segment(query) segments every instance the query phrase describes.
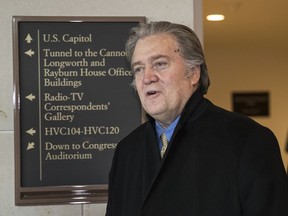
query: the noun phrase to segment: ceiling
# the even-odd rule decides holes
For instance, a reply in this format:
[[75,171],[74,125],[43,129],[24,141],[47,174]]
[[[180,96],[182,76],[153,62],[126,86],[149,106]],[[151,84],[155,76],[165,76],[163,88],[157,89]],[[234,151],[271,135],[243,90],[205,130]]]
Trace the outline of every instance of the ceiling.
[[[205,46],[238,46],[248,45],[265,46],[276,46],[288,48],[288,0],[203,0],[204,40]],[[225,20],[221,22],[208,22],[205,17],[211,13],[220,13],[225,15]]]

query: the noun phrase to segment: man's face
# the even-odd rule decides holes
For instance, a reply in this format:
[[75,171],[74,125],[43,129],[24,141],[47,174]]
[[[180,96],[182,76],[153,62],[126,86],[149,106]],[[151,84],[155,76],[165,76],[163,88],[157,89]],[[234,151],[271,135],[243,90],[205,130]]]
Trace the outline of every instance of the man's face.
[[135,74],[135,85],[143,107],[146,112],[155,119],[160,122],[163,127],[169,126],[177,117],[182,111],[186,103],[196,88],[200,74],[199,67],[195,67],[192,74],[189,77],[185,72],[185,65],[184,60],[181,56],[181,51],[177,42],[173,37],[167,34],[160,34],[147,37],[138,41],[136,45],[132,59],[132,69]]

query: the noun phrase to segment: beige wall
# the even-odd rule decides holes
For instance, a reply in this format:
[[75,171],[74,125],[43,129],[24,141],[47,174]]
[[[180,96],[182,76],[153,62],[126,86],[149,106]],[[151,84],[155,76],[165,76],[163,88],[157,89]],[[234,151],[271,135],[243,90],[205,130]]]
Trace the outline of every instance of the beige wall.
[[256,121],[270,128],[275,134],[279,142],[284,164],[286,168],[288,164],[288,155],[285,150],[285,146],[288,138],[288,96],[287,98],[288,87],[287,83],[288,79],[288,50],[281,45],[277,45],[277,41],[270,41],[264,44],[251,44],[241,41],[241,44],[233,43],[235,44],[205,44],[205,51],[207,59],[208,67],[212,82],[211,87],[207,96],[209,98],[218,105],[230,110],[232,109],[232,102],[231,93],[237,91],[268,91],[270,94],[270,115],[267,117],[260,117],[254,118]]
[[185,24],[193,28],[195,15],[193,9],[195,3],[201,3],[201,0],[180,0],[176,4],[174,0],[160,0],[156,1],[152,0],[125,0],[121,1],[113,0],[88,0],[84,1],[76,0],[27,0],[23,1],[13,0],[6,1],[0,0],[0,27],[1,25],[0,43],[0,137],[0,216],[8,216],[12,215],[23,216],[37,216],[41,215],[62,216],[104,216],[106,204],[73,205],[17,207],[14,206],[14,143],[13,138],[14,134],[13,123],[13,93],[12,44],[12,16],[15,15],[19,16],[23,15],[28,16],[146,16],[148,21],[165,20]]

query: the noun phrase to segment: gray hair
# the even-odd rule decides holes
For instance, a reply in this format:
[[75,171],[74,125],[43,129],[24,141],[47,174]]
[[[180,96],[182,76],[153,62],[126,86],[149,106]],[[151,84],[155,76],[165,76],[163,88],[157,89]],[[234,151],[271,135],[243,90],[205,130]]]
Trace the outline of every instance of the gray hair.
[[181,52],[180,52],[186,63],[187,71],[193,71],[194,67],[199,65],[201,72],[199,84],[199,88],[202,94],[206,94],[207,93],[210,82],[207,68],[204,53],[201,44],[196,34],[188,27],[180,24],[176,24],[168,22],[152,22],[148,24],[141,24],[137,27],[132,28],[128,39],[126,43],[126,53],[128,61],[131,63],[133,54],[138,40],[150,36],[160,34],[168,34],[174,37],[178,43],[180,47]]

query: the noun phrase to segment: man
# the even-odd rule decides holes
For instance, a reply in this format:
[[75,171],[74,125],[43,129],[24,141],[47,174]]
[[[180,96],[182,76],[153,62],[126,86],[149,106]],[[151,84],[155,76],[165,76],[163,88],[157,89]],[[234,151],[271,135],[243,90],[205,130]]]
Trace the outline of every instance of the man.
[[[204,55],[199,40],[193,31],[186,26],[164,22],[155,22],[132,29],[131,33],[126,45],[127,55],[134,73],[134,85],[138,93],[142,105],[147,114],[147,121],[118,143],[109,177],[109,197],[106,216],[258,216],[288,216],[288,191],[287,178],[280,154],[277,140],[271,131],[248,118],[241,115],[224,110],[214,105],[203,96],[207,91],[209,84],[209,79]],[[167,136],[162,141],[163,133]]]

